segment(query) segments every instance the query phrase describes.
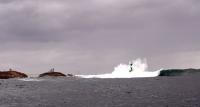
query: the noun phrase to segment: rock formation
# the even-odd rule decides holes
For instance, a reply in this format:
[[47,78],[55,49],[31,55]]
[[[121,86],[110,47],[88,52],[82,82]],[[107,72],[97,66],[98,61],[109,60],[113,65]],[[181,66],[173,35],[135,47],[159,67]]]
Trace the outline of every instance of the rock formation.
[[9,71],[0,71],[0,79],[4,79],[15,78],[25,78],[29,77],[25,74],[17,71],[14,71],[10,69]]
[[176,76],[189,75],[193,74],[200,73],[200,69],[167,69],[169,70],[164,70],[160,71],[159,77],[160,76]]
[[62,73],[58,72],[45,72],[47,73],[43,73],[38,76],[41,77],[47,77],[45,76],[54,77],[66,77],[66,75]]
[[72,74],[67,74],[67,77],[76,77]]

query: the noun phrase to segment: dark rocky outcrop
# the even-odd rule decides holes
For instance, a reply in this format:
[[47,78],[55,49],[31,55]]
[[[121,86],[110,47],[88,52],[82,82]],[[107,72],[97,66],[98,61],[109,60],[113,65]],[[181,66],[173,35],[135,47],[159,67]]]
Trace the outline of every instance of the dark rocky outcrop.
[[47,73],[43,73],[38,76],[40,77],[66,77],[66,75],[62,73],[58,72],[45,72]]
[[67,77],[76,77],[72,74],[67,74]]
[[189,75],[193,74],[200,73],[200,69],[170,69],[168,70],[162,70],[159,75],[160,76],[178,76]]
[[25,74],[17,71],[9,70],[11,71],[0,71],[0,79],[4,79],[15,78],[25,78],[29,77]]

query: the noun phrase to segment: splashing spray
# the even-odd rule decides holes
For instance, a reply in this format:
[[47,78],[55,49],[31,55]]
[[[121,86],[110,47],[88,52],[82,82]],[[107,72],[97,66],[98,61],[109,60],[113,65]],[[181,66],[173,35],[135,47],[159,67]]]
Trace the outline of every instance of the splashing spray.
[[153,71],[147,71],[148,66],[147,63],[146,59],[135,59],[137,60],[130,61],[129,64],[120,64],[116,67],[115,67],[113,72],[112,73],[97,75],[78,75],[79,77],[86,78],[131,78],[148,77],[154,77],[158,76],[161,70]]

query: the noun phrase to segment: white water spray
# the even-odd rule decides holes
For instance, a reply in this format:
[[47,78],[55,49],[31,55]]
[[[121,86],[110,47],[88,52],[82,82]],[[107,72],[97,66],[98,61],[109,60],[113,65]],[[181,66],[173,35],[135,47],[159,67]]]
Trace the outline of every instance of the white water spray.
[[38,81],[43,81],[43,79],[35,78],[21,78],[23,79],[19,79],[17,80],[26,81],[35,81],[40,82]]
[[[132,61],[132,63],[131,64],[127,65],[128,64],[120,64],[116,67],[115,67],[113,72],[109,74],[93,75],[78,75],[79,77],[86,78],[132,78],[147,77],[154,77],[158,76],[161,70],[153,71],[147,71],[148,66],[146,60],[137,59],[137,60]],[[130,65],[132,64],[132,66]]]

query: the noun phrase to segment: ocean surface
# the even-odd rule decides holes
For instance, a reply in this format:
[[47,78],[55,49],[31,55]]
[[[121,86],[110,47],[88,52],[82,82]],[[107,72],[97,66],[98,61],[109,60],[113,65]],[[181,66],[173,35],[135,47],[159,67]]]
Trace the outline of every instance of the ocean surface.
[[16,79],[0,80],[0,107],[200,107],[200,74],[185,76],[165,77],[138,78],[116,79],[100,79],[90,78],[86,79],[82,78],[45,78],[37,79],[39,78],[20,79]]

